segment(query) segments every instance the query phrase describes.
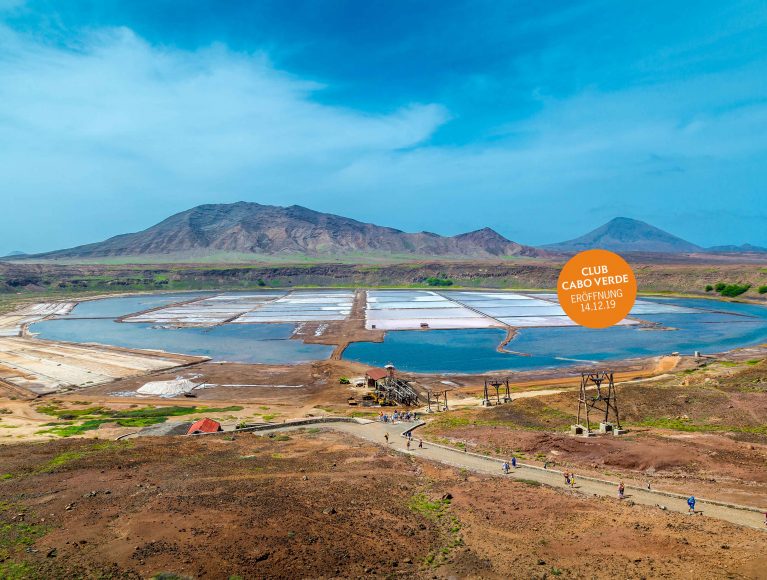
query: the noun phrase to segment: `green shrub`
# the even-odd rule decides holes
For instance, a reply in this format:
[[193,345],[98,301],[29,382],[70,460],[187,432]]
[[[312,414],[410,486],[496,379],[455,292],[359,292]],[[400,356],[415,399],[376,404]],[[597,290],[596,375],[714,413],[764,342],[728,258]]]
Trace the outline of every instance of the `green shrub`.
[[445,287],[453,285],[453,281],[444,277],[430,277],[426,279],[426,285],[434,287]]
[[720,292],[721,296],[730,297],[735,297],[740,295],[746,292],[751,288],[751,284],[727,284]]
[[339,383],[345,385],[350,384],[350,382],[349,378],[345,377],[341,377],[339,380]]
[[726,284],[722,282],[720,282],[716,284],[715,287],[716,292],[721,292],[726,286]]
[[706,292],[710,292],[714,289],[712,285],[706,285],[705,290]]
[[761,285],[763,286],[759,286],[758,291],[759,294],[763,294],[767,293],[767,285]]

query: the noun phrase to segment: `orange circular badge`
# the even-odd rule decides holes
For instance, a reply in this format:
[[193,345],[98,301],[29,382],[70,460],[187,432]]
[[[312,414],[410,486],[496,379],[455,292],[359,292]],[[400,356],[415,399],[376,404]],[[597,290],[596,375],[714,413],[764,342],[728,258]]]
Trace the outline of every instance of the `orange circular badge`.
[[637,288],[636,280],[629,264],[620,256],[607,250],[596,249],[582,252],[571,258],[562,269],[558,282],[558,297],[561,306],[570,319],[580,325],[591,328],[605,328],[620,322],[628,315],[636,300]]

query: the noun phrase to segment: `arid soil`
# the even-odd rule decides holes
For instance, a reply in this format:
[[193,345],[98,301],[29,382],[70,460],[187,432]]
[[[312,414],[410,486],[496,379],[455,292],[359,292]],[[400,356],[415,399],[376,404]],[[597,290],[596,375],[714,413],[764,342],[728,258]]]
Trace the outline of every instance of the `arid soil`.
[[234,441],[223,435],[189,438],[144,438],[123,443],[70,440],[41,445],[20,444],[0,447],[0,464],[7,475],[0,480],[0,577],[39,578],[147,578],[163,572],[191,578],[407,577],[654,578],[765,578],[764,533],[696,516],[679,515],[605,498],[597,499],[493,477],[477,476],[414,459],[366,442],[328,432],[309,430],[271,438],[241,434]]
[[617,389],[621,423],[630,431],[626,436],[571,437],[566,431],[576,420],[578,402],[577,391],[572,390],[537,398],[520,398],[512,403],[487,409],[470,408],[441,415],[427,426],[426,431],[433,438],[499,456],[514,454],[526,461],[553,461],[556,465],[599,477],[622,478],[640,485],[650,484],[655,488],[756,506],[767,506],[767,360],[739,363],[712,363],[696,370],[688,370],[654,381],[621,384]]

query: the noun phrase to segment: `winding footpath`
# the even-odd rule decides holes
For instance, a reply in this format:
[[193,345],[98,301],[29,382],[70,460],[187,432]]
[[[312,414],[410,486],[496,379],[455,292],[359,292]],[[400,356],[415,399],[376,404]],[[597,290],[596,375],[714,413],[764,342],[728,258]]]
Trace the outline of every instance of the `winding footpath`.
[[[414,435],[410,450],[406,448],[406,434],[420,427],[423,423],[408,423],[384,424],[380,422],[358,420],[358,422],[343,422],[328,424],[323,427],[349,434],[385,446],[402,453],[479,473],[537,482],[555,488],[565,489],[563,471],[519,463],[508,476],[502,473],[502,460],[424,441],[424,448],[418,449],[418,436]],[[744,506],[697,498],[696,511],[704,516],[726,521],[736,524],[766,531],[764,510],[754,507]],[[658,490],[648,490],[627,485],[624,500],[647,506],[657,507],[661,506],[672,512],[687,513],[686,496]],[[617,483],[584,476],[577,476],[575,491],[584,494],[617,498]],[[297,429],[288,425],[275,425],[274,429],[259,431],[263,433]],[[389,438],[387,445],[385,436],[388,432]]]

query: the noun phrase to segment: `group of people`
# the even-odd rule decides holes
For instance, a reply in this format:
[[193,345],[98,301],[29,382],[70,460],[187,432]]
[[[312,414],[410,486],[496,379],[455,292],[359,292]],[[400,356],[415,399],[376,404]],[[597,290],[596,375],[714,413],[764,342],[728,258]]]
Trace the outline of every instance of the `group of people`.
[[405,411],[401,412],[396,410],[390,415],[381,411],[379,413],[379,420],[385,423],[394,423],[398,421],[407,421],[405,422],[416,421],[418,418],[418,413],[415,411]]
[[[408,432],[406,435],[406,449],[410,451],[411,447],[413,438],[412,437],[412,432]],[[389,432],[384,432],[384,438],[387,444],[389,443]],[[419,438],[418,443],[418,448],[421,449],[423,448],[423,440]]]
[[516,457],[512,457],[510,465],[508,461],[504,461],[502,465],[502,469],[505,475],[509,473],[511,468],[515,468],[515,470],[517,466],[517,462]]
[[574,488],[575,486],[575,474],[571,472],[567,471],[566,470],[563,474],[566,486]]

